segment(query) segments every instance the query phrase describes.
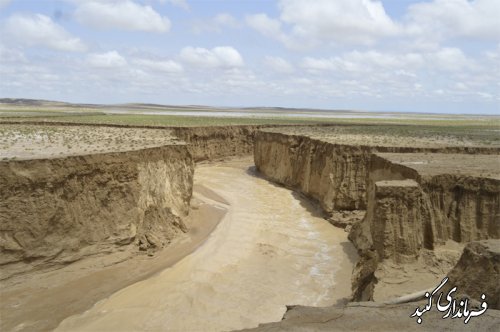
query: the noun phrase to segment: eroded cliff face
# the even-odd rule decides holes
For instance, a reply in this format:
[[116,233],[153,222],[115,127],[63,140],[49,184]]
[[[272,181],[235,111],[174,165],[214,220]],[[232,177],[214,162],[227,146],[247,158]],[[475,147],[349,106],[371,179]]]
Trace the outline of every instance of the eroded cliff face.
[[366,209],[366,183],[371,152],[370,148],[357,146],[342,146],[316,140],[307,137],[260,131],[256,134],[254,154],[255,165],[262,174],[274,181],[297,190],[318,201],[323,209],[327,212],[338,210],[349,210]]
[[424,177],[421,184],[423,189],[427,194],[435,212],[436,224],[436,232],[435,236],[438,240],[445,241],[449,239],[463,243],[484,239],[500,237],[500,180],[494,179],[452,174],[445,174],[431,177]]
[[433,232],[432,221],[432,211],[418,184],[412,180],[377,181],[374,186],[374,199],[370,201],[365,220],[373,225],[371,234],[374,248],[381,259],[392,259],[399,263],[415,260],[422,248],[432,249],[431,239]]
[[[155,127],[156,132],[164,130],[167,137],[176,136],[177,144],[155,148],[117,153],[105,153],[47,159],[1,161],[0,166],[0,241],[2,277],[33,268],[68,263],[88,255],[137,248],[150,251],[164,246],[187,230],[181,219],[187,214],[192,189],[193,162],[252,154],[255,131],[264,126],[221,126],[217,127]],[[151,127],[138,126],[110,125],[105,127],[127,129],[151,129]],[[80,127],[74,124],[57,123],[61,126]],[[101,125],[89,124],[80,126],[101,128]],[[44,123],[28,123],[34,125],[44,125]]]
[[181,219],[187,215],[192,192],[193,160],[185,145],[172,145],[131,151],[59,158],[0,162],[0,243],[3,277],[39,266],[68,263],[87,255],[109,252],[124,245],[133,244],[144,250],[150,250],[162,247],[186,230]]
[[[443,244],[447,239],[462,243],[491,238],[500,238],[500,180],[493,178],[463,174],[441,174],[435,175],[421,174],[409,166],[394,163],[383,158],[384,154],[372,156],[368,180],[369,193],[374,196],[374,201],[381,200],[376,189],[381,180],[401,180],[409,179],[415,182],[422,197],[423,204],[417,205],[412,202],[401,202],[400,207],[410,206],[419,210],[414,212],[420,214],[419,220],[426,226],[419,231],[422,241],[422,246],[431,249],[437,245]],[[392,196],[396,202],[399,194],[407,190],[403,182],[398,189],[394,188]],[[375,219],[369,223],[377,228],[380,223]],[[396,188],[399,182],[394,181]]]
[[269,179],[297,190],[318,201],[323,209],[330,214],[336,210],[347,210],[366,209],[367,213],[361,222],[355,223],[348,237],[358,249],[360,259],[353,273],[353,300],[372,300],[374,287],[377,282],[375,273],[381,261],[390,260],[400,264],[416,262],[424,249],[428,252],[450,240],[462,243],[489,238],[499,238],[500,226],[500,180],[488,177],[452,174],[423,175],[413,168],[394,163],[378,155],[377,152],[479,153],[496,154],[499,150],[452,147],[448,148],[424,148],[361,146],[340,145],[307,137],[270,131],[259,131],[256,136],[254,156],[257,169]]
[[188,148],[193,157],[196,162],[207,160],[221,159],[222,158],[249,155],[253,152],[254,138],[256,131],[264,126],[249,126],[226,126],[204,127],[183,127],[171,128],[175,135],[188,144]]
[[[458,147],[443,148],[421,147],[414,148],[404,147],[336,144],[305,136],[281,133],[277,131],[260,130],[255,135],[254,159],[257,169],[264,175],[271,180],[299,191],[319,202],[322,208],[328,213],[339,210],[365,210],[367,205],[367,192],[370,172],[374,171],[371,166],[373,154],[379,152],[398,152],[407,153],[418,152],[473,153],[477,152],[488,153],[495,153],[493,149],[484,148]],[[391,167],[390,163],[376,170],[378,179],[394,179]],[[397,179],[418,178],[418,173],[410,169],[404,169]]]
[[379,263],[385,260],[390,260],[398,264],[415,263],[421,258],[422,250],[432,250],[450,240],[461,243],[485,239],[498,239],[500,228],[500,181],[492,178],[477,177],[468,175],[446,174],[431,176],[423,176],[409,167],[393,163],[377,155],[372,155],[368,180],[368,208],[364,219],[353,227],[349,237],[359,250],[361,259],[357,265],[353,277],[354,299],[359,300],[372,300],[374,286],[377,282],[375,275]]

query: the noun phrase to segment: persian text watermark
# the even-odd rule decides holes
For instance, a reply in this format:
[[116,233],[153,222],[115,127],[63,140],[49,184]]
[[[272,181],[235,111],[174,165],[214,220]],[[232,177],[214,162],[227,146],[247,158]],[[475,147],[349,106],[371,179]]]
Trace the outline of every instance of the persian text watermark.
[[[469,307],[469,298],[463,298],[459,300],[455,299],[452,295],[457,289],[457,287],[452,287],[446,296],[447,303],[443,304],[442,300],[443,292],[440,292],[439,296],[436,302],[435,301],[436,309],[440,312],[445,313],[442,317],[443,319],[448,318],[465,318],[463,323],[467,324],[472,317],[478,317],[486,312],[488,305],[484,298],[486,298],[485,293],[481,295],[482,302],[480,306],[480,310],[471,310]],[[431,310],[433,302],[433,298],[448,281],[448,277],[445,277],[441,282],[431,293],[426,292],[424,297],[428,298],[428,303],[422,308],[417,307],[414,313],[409,317],[417,317],[417,323],[422,324],[422,315],[426,312]]]

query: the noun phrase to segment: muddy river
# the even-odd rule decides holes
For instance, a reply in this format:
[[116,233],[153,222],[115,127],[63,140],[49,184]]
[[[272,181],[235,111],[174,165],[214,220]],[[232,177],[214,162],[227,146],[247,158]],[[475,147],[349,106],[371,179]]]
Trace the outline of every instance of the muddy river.
[[85,313],[67,318],[58,326],[57,331],[119,331],[142,330],[182,331],[225,331],[253,327],[261,323],[279,321],[286,310],[286,305],[328,306],[345,300],[350,294],[350,277],[356,253],[343,230],[330,226],[308,202],[289,190],[275,185],[254,175],[250,160],[198,166],[195,173],[195,184],[211,189],[218,194],[213,199],[213,205],[229,210],[217,227],[202,246],[171,267],[147,279],[127,287],[98,303]]

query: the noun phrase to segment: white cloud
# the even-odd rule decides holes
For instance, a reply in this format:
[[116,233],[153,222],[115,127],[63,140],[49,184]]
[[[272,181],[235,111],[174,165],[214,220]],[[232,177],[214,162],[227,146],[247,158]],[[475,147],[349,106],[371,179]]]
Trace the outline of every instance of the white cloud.
[[159,14],[151,7],[146,5],[145,6],[137,4],[129,0],[123,1],[86,1],[82,3],[76,8],[75,15],[76,19],[81,23],[93,27],[103,29],[117,29],[135,31],[158,32],[165,32],[169,31],[171,24],[170,20],[166,17]]
[[264,62],[268,67],[277,72],[282,73],[291,73],[294,71],[294,67],[287,61],[281,57],[267,56],[264,61]]
[[493,52],[485,52],[479,57],[472,57],[457,47],[444,47],[434,51],[418,53],[414,52],[380,51],[373,50],[364,52],[356,51],[347,52],[337,56],[329,57],[304,57],[301,66],[309,77],[316,83],[317,88],[324,87],[325,94],[329,88],[338,90],[339,86],[346,84],[350,85],[348,94],[353,96],[358,95],[372,98],[378,96],[386,97],[392,100],[396,98],[403,98],[420,102],[424,100],[444,102],[482,102],[498,100],[498,70],[499,66],[495,64],[496,59]]
[[393,70],[401,75],[401,69],[409,69],[404,72],[408,77],[412,75],[410,71],[421,67],[424,63],[424,59],[421,54],[415,53],[395,54],[387,53],[383,53],[373,50],[364,52],[352,51],[339,56],[328,58],[321,58],[305,57],[302,63],[302,67],[313,72],[332,71],[338,71],[350,73],[364,73],[385,70]]
[[398,33],[398,27],[386,13],[381,2],[374,0],[317,0],[312,2],[305,0],[281,0],[280,5],[281,13],[280,18],[282,21],[292,25],[292,31],[297,37],[306,39],[311,38],[343,43],[371,43],[382,37],[394,35]]
[[488,93],[480,92],[475,93],[482,98],[489,100],[491,100],[495,97],[494,96]]
[[162,60],[156,61],[158,60],[142,59],[134,60],[134,64],[136,64],[140,66],[153,71],[157,71],[169,73],[179,73],[183,72],[183,68],[181,64],[171,60]]
[[62,27],[52,21],[50,17],[41,14],[27,15],[16,14],[6,19],[5,30],[6,36],[14,40],[18,43],[24,44],[30,46],[42,46],[61,51],[83,51],[87,48],[80,39],[71,35]]
[[427,55],[429,65],[431,65],[438,70],[442,70],[452,72],[458,72],[467,70],[473,68],[474,64],[472,60],[467,58],[463,51],[457,48],[443,48],[435,52]]
[[265,36],[279,41],[286,45],[286,46],[293,47],[288,36],[283,32],[282,28],[282,24],[279,20],[270,18],[267,14],[264,14],[260,14],[250,15],[246,17],[246,23],[251,27],[259,32]]
[[0,0],[0,9],[7,6],[11,1],[12,0]]
[[22,63],[27,62],[27,60],[23,52],[15,48],[9,47],[4,46],[6,45],[0,44],[0,63]]
[[97,54],[91,54],[87,56],[87,62],[90,66],[98,68],[118,68],[123,67],[127,65],[127,61],[118,52],[114,51],[109,51],[109,52]]
[[338,64],[337,66],[338,58],[320,58],[306,57],[302,62],[302,67],[306,69],[307,70],[316,71],[320,71],[335,70],[339,68]]
[[[325,0],[307,1],[278,1],[277,14],[261,14],[246,16],[246,23],[239,22],[241,11],[196,16],[200,3],[191,2],[193,20],[179,28],[220,33],[210,36],[220,41],[234,40],[234,33],[241,33],[241,38],[253,38],[259,48],[250,49],[253,60],[243,59],[244,43],[236,49],[231,46],[177,49],[175,36],[132,34],[123,46],[123,34],[96,34],[83,25],[76,28],[90,38],[95,48],[88,54],[59,54],[51,57],[41,46],[61,50],[84,50],[85,46],[72,32],[73,22],[66,20],[71,15],[66,10],[59,20],[42,15],[27,14],[4,17],[0,27],[0,90],[5,95],[59,99],[69,98],[86,102],[110,102],[141,101],[188,104],[280,105],[314,107],[451,111],[496,112],[500,101],[500,43],[497,17],[499,0],[417,0],[399,20],[389,17],[378,0]],[[96,27],[159,32],[166,31],[164,9],[186,16],[180,10],[167,5],[167,0],[62,0],[72,3],[66,7],[88,14],[84,17],[72,16],[82,22]],[[243,23],[271,39],[263,43],[257,38],[265,38],[256,33],[251,35],[241,28]],[[205,45],[192,42],[201,38],[186,31],[179,31],[188,39],[184,45]],[[17,12],[26,8],[14,0],[8,9]],[[88,8],[95,5],[107,9],[89,14]],[[282,46],[307,52],[295,54],[284,51]],[[26,50],[24,45],[33,45],[39,48]],[[177,5],[183,7],[186,2],[181,0]],[[232,45],[216,42],[211,45]]]
[[[264,14],[251,15],[247,17],[247,23],[253,28],[265,35],[280,41],[289,47],[314,46],[322,43],[337,44],[372,44],[380,38],[399,34],[401,29],[386,13],[380,1],[372,0],[317,0],[313,1],[303,0],[283,0],[279,2],[280,14],[279,19],[273,19]],[[284,25],[288,27],[289,32],[285,32]]]
[[231,15],[227,13],[219,13],[221,14],[217,14],[214,18],[214,22],[218,24],[220,26],[233,26],[231,27],[237,26],[237,20]]
[[279,41],[289,48],[309,48],[317,46],[346,45],[352,44],[371,45],[384,38],[403,37],[413,49],[438,49],[441,43],[452,38],[464,38],[500,41],[500,0],[435,0],[431,2],[419,2],[409,6],[406,14],[401,21],[395,21],[386,12],[381,1],[377,0],[280,0],[279,5],[279,16],[275,18],[262,14],[247,16],[246,21],[249,26],[268,37]]
[[[189,10],[189,5],[186,0],[165,0],[174,6],[187,10]],[[163,2],[165,2],[164,0]]]
[[232,47],[227,46],[213,47],[211,50],[203,48],[186,47],[181,50],[180,57],[183,61],[193,66],[211,68],[225,68],[240,67],[244,65],[244,62],[239,52]]
[[406,29],[410,34],[434,40],[440,40],[455,37],[465,37],[477,39],[491,40],[500,41],[500,1],[496,0],[477,0],[473,1],[463,0],[433,0],[435,1],[418,3],[411,5],[406,16]]
[[220,13],[210,19],[206,20],[199,20],[193,23],[193,31],[196,33],[201,33],[206,31],[209,32],[222,32],[224,28],[234,28],[239,26],[237,20],[231,15],[227,13]]

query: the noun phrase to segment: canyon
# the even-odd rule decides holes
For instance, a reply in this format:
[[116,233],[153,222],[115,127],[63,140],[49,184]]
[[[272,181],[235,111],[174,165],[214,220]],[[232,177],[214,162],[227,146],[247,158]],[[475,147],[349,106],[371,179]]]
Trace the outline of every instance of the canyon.
[[[423,267],[436,264],[446,268],[435,272],[440,276],[458,260],[459,251],[441,250],[449,240],[458,245],[477,240],[498,239],[500,235],[500,178],[498,171],[500,149],[495,147],[456,145],[439,142],[430,146],[429,138],[413,139],[410,146],[403,140],[384,141],[364,140],[362,135],[351,134],[347,139],[328,132],[328,128],[302,128],[263,129],[256,134],[254,156],[257,169],[268,178],[300,192],[317,201],[326,214],[334,215],[339,210],[367,210],[364,216],[349,226],[349,238],[359,250],[360,259],[353,273],[353,299],[359,301],[374,300],[375,286],[383,283],[383,275],[395,282],[394,262],[400,270],[402,265],[413,263],[411,277],[407,274],[399,280],[399,290],[416,291],[429,287],[439,279],[427,280],[426,286],[416,281],[430,274]],[[380,296],[377,300],[387,299]]]
[[[483,249],[488,259],[476,266],[485,266],[487,276],[481,285],[493,308],[498,309],[498,249],[500,233],[500,198],[499,147],[475,142],[456,142],[447,137],[402,138],[395,135],[376,135],[356,132],[353,126],[255,126],[145,128],[141,127],[108,126],[131,134],[135,130],[157,130],[147,145],[133,145],[126,139],[104,150],[55,154],[65,147],[55,149],[53,155],[9,157],[0,161],[2,295],[13,300],[2,307],[3,316],[14,317],[2,326],[22,330],[37,327],[54,328],[64,319],[61,330],[80,328],[118,328],[117,321],[133,324],[125,318],[113,320],[122,306],[148,288],[141,310],[149,310],[151,298],[162,292],[162,284],[183,285],[185,280],[201,280],[198,290],[191,294],[191,302],[200,294],[200,309],[210,303],[203,294],[229,299],[228,292],[243,294],[235,305],[245,312],[269,294],[256,292],[259,282],[246,290],[219,275],[235,275],[250,282],[248,274],[267,285],[265,274],[258,266],[274,266],[268,277],[282,276],[272,288],[279,301],[271,300],[276,306],[234,321],[229,317],[210,324],[212,330],[241,329],[279,320],[288,305],[330,306],[331,310],[291,307],[284,317],[296,317],[274,328],[291,327],[291,322],[322,320],[340,312],[375,316],[387,308],[355,307],[355,303],[383,303],[403,295],[432,288],[449,273],[472,299],[479,300],[479,289],[467,290],[472,281],[465,278],[468,261],[475,260],[473,253]],[[80,264],[115,257],[105,268],[133,264],[146,257],[153,259],[189,242],[186,259],[172,260],[171,265],[158,263],[154,271],[143,266],[143,271],[83,303],[45,325],[39,322],[26,323],[13,312],[16,307],[15,294],[27,290],[21,284],[34,275],[64,271]],[[139,329],[168,325],[192,329],[225,310],[216,306],[218,314],[189,306],[184,307],[174,299],[162,303],[180,304],[176,310],[199,310],[192,323],[169,321],[162,313],[176,311],[166,305],[153,312],[139,311],[136,316],[150,317],[150,325],[135,325]],[[223,250],[231,252],[218,258],[215,244],[233,224],[236,232]],[[315,272],[309,277],[322,282],[307,281],[302,274],[287,270],[286,265]],[[256,223],[266,219],[265,214],[284,221],[272,226]],[[66,126],[90,131],[97,138],[101,126]],[[498,322],[499,316],[493,310],[484,323]],[[203,236],[193,242],[193,229],[203,230]],[[22,123],[1,125],[42,127],[47,125]],[[261,211],[262,215],[242,217],[247,211]],[[193,217],[212,220],[208,228]],[[325,301],[318,300],[323,292],[334,292]],[[167,298],[176,292],[166,288],[162,296]],[[298,203],[306,209],[286,211]],[[306,293],[293,293],[292,283]],[[477,245],[484,240],[490,241],[485,249]],[[394,310],[402,312],[408,307],[397,306]],[[254,171],[247,157],[253,155]],[[290,201],[278,202],[289,193]],[[72,280],[60,281],[61,288]],[[286,188],[271,187],[270,182]],[[90,267],[87,277],[94,275]]]

